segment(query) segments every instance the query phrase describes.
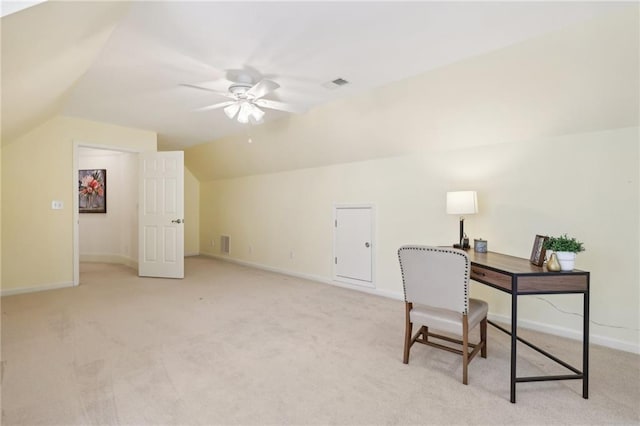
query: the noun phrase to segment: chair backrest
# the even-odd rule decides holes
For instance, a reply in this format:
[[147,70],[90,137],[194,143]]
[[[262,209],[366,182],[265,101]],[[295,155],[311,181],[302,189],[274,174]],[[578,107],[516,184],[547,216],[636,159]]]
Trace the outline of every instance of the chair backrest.
[[402,275],[405,301],[440,308],[452,310],[466,314],[468,309],[468,287],[470,268],[469,256],[462,250],[450,248],[413,245],[408,245],[400,248],[398,254]]

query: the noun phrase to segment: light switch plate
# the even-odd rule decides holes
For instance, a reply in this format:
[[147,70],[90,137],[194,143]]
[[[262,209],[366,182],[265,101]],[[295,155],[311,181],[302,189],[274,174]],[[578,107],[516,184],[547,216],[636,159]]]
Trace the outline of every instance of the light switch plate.
[[53,200],[51,203],[51,209],[63,209],[63,202],[59,200]]

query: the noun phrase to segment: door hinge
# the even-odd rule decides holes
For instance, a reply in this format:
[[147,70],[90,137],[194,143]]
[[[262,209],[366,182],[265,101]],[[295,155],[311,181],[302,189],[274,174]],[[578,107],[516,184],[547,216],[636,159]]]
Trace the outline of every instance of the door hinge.
[[334,258],[334,263],[337,264],[337,257]]
[[334,225],[337,229],[337,218],[334,222]]

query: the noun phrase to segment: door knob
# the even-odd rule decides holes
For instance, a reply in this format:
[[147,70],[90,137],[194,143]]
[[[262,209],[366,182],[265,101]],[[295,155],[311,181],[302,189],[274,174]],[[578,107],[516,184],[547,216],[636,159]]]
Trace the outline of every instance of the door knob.
[[369,248],[370,247],[370,243],[368,242],[366,242],[365,245],[365,247]]
[[170,221],[173,223],[177,223],[178,224],[183,223],[183,220],[181,219],[178,219]]

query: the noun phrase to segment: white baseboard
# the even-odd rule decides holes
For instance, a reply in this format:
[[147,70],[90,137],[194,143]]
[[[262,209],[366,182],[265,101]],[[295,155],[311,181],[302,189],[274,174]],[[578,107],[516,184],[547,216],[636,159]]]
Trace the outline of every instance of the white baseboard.
[[[117,254],[80,254],[80,262],[89,262],[110,263],[121,264],[135,268],[139,267],[137,259]],[[189,252],[184,254],[184,257],[197,256],[201,254],[198,252]]]
[[[518,318],[518,326],[523,328],[558,336],[572,339],[582,341],[582,332],[566,328],[528,320]],[[594,344],[633,353],[640,354],[640,347],[631,343],[591,333],[590,334],[590,344]],[[511,318],[506,316],[489,313],[488,318],[491,320],[507,324],[511,324]]]
[[[352,285],[340,282],[325,277],[291,271],[233,258],[216,254],[201,253],[201,255],[259,269],[332,285],[398,300],[404,301],[404,295],[401,293],[394,292],[356,285]],[[527,320],[519,319],[518,324],[519,327],[575,340],[582,340],[582,333],[571,329]],[[628,352],[640,354],[640,347],[632,343],[590,333],[590,343]],[[489,313],[488,318],[495,321],[510,324],[511,320],[510,317]]]
[[73,282],[62,282],[60,283],[54,283],[35,286],[29,287],[23,287],[12,289],[2,289],[0,292],[1,297],[27,293],[52,290],[64,288],[73,287]]
[[106,263],[121,264],[132,268],[137,269],[138,265],[137,259],[132,258],[117,254],[80,254],[80,262],[91,262]]
[[311,274],[307,274],[269,266],[216,254],[205,253],[201,253],[202,256],[213,258],[259,269],[299,278],[323,283],[335,286],[354,290],[367,293],[398,300],[404,300],[404,295],[401,293],[390,292],[385,290],[382,290],[371,287],[352,284],[336,281],[330,278]]

